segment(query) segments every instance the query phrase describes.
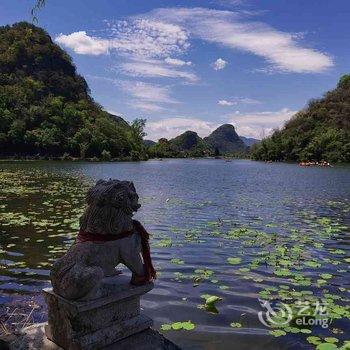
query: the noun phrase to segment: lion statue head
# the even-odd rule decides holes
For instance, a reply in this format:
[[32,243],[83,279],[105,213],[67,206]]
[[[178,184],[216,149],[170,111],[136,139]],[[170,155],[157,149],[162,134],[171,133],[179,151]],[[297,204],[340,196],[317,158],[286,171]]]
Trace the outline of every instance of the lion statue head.
[[97,234],[113,234],[117,235],[122,232],[131,230],[133,226],[132,221],[133,214],[142,206],[138,203],[139,197],[132,181],[109,180],[99,180],[94,187],[90,188],[87,193],[86,198],[87,207],[80,219],[80,229],[86,232]]

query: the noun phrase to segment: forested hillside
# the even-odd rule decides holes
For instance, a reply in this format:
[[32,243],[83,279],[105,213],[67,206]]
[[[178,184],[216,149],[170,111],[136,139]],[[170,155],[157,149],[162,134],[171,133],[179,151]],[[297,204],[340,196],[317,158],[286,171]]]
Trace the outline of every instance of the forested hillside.
[[339,81],[337,87],[333,90],[326,93],[323,98],[311,101],[305,109],[299,112],[280,130],[275,131],[271,137],[266,138],[260,143],[252,147],[252,157],[257,160],[314,161],[319,161],[324,160],[330,162],[350,162],[350,75],[344,75]]
[[151,146],[148,150],[151,157],[169,158],[182,157],[198,157],[209,156],[213,155],[212,150],[209,145],[204,142],[202,138],[200,138],[196,132],[191,131],[187,131],[174,138],[169,140],[162,138],[156,143]]
[[151,145],[148,149],[149,154],[153,157],[194,157],[217,156],[221,155],[228,156],[238,156],[246,157],[249,149],[237,134],[233,125],[229,124],[224,124],[216,129],[207,137],[203,139],[195,132],[191,131],[187,131],[176,137],[169,140],[162,138],[155,144]]
[[26,22],[22,22],[9,26],[0,27],[0,156],[35,156],[50,157],[69,156],[85,158],[94,157],[109,159],[113,157],[131,157],[135,159],[143,157],[144,147],[142,140],[144,121],[138,120],[131,126],[119,117],[114,116],[106,112],[91,98],[87,84],[84,78],[77,74],[76,69],[67,53],[52,41],[50,37],[44,30]]
[[234,126],[230,124],[224,124],[219,127],[212,132],[208,137],[204,138],[204,141],[221,154],[239,152],[246,151],[247,147],[238,135],[235,130]]

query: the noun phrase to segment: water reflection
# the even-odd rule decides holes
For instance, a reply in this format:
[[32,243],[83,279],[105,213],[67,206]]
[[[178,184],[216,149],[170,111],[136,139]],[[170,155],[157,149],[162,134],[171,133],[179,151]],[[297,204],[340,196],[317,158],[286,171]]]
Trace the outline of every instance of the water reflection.
[[[256,314],[261,308],[258,298],[287,295],[296,298],[303,296],[303,291],[311,291],[315,297],[327,295],[334,305],[341,303],[334,297],[339,295],[343,306],[349,305],[345,289],[349,287],[349,263],[345,260],[349,255],[350,167],[324,168],[301,168],[292,164],[268,164],[246,161],[225,162],[220,160],[169,160],[134,163],[90,163],[22,162],[0,164],[0,197],[1,267],[0,286],[2,303],[37,293],[47,285],[48,273],[52,261],[63,254],[73,241],[77,230],[77,219],[81,214],[85,189],[98,178],[115,178],[133,180],[140,195],[142,207],[137,216],[152,233],[152,250],[159,276],[155,289],[144,298],[143,307],[154,320],[157,329],[164,323],[191,320],[197,327],[192,331],[168,331],[167,336],[185,348],[232,349],[232,344],[240,344],[238,349],[306,349],[310,347],[306,339],[308,335],[288,331],[286,336],[278,338],[271,337],[268,330],[260,324]],[[203,303],[203,294],[220,296],[223,300],[217,303],[218,315],[197,307]],[[350,327],[348,307],[333,326],[343,332]],[[345,339],[346,333],[321,332],[325,335]],[[232,322],[241,323],[241,328],[229,327]],[[316,329],[311,333],[320,335]]]

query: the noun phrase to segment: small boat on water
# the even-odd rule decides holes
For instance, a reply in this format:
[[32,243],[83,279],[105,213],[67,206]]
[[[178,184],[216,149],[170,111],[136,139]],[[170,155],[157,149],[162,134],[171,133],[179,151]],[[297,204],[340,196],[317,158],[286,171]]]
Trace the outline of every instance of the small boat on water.
[[307,161],[305,162],[301,162],[300,161],[299,166],[313,166],[328,167],[332,167],[332,166],[329,162],[323,161],[319,162]]

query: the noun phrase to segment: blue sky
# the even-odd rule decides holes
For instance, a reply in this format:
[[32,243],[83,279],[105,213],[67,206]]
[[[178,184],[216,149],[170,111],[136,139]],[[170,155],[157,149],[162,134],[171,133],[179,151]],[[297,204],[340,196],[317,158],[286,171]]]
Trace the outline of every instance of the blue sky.
[[[108,111],[123,116],[129,121],[139,117],[146,118],[148,138],[155,140],[163,136],[170,138],[188,129],[198,132],[200,136],[205,136],[222,123],[232,123],[240,135],[260,138],[269,134],[273,128],[279,127],[312,98],[319,97],[326,91],[333,88],[341,75],[349,72],[350,44],[350,2],[346,0],[272,0],[268,1],[240,0],[174,1],[134,0],[48,0],[46,6],[38,13],[39,25],[45,28],[55,41],[72,56],[78,70],[87,80],[94,98]],[[0,0],[0,24],[4,25],[23,20],[31,20],[30,10],[35,0]]]

